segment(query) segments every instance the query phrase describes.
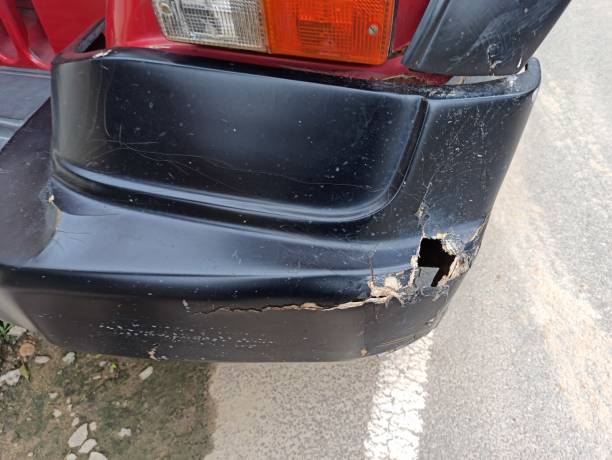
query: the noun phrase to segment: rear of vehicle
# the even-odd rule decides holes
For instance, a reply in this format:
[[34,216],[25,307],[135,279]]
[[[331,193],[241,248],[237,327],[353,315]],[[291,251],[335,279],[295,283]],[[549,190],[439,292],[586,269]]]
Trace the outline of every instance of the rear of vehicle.
[[[305,361],[350,359],[395,349],[427,333],[441,320],[450,299],[477,254],[489,214],[533,104],[540,81],[539,63],[530,57],[564,9],[569,0],[480,1],[436,0],[112,0],[70,5],[66,2],[0,0],[0,92],[7,103],[0,103],[6,143],[0,155],[0,317],[37,330],[55,343],[86,351],[147,357],[232,361]],[[50,67],[51,101],[46,92]]]

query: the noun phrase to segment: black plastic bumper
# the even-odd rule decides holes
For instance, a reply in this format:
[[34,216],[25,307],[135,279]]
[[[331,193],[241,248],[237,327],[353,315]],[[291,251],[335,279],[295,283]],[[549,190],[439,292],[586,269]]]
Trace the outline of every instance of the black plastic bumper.
[[570,0],[469,0],[431,0],[415,35],[403,58],[403,63],[413,70],[456,76],[510,75],[517,73],[531,57],[545,38],[570,2]]
[[[447,302],[476,255],[486,221],[529,114],[540,76],[538,63],[533,59],[522,74],[491,82],[453,87],[413,87],[400,84],[360,82],[216,63],[150,51],[116,50],[103,55],[56,63],[53,75],[53,134],[49,105],[40,110],[1,152],[0,170],[9,171],[0,184],[0,316],[41,332],[53,342],[80,350],[125,355],[229,361],[299,361],[351,359],[396,348],[424,335],[438,323]],[[52,134],[52,154],[47,148]]]

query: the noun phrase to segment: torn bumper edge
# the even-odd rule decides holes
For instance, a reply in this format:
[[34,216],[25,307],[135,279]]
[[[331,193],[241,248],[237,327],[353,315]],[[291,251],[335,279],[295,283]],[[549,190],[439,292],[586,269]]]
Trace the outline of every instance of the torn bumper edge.
[[[384,97],[386,93],[422,98],[427,110],[418,127],[418,140],[399,190],[384,207],[365,219],[337,223],[348,236],[342,238],[327,224],[314,225],[255,215],[238,228],[231,222],[219,225],[223,215],[198,220],[191,214],[181,217],[183,202],[164,213],[168,200],[142,199],[143,193],[108,192],[108,183],[80,189],[80,182],[43,166],[51,161],[46,147],[50,133],[49,106],[39,111],[0,154],[0,168],[15,167],[2,191],[25,204],[25,209],[6,203],[0,210],[2,222],[14,225],[0,247],[0,316],[38,330],[55,343],[84,351],[165,359],[200,359],[210,361],[331,361],[357,358],[398,348],[429,332],[441,319],[448,301],[477,254],[486,221],[529,114],[540,81],[539,64],[533,59],[524,73],[501,80],[460,87],[412,88],[403,85],[366,88]],[[437,239],[454,260],[438,285],[432,288],[427,268],[418,265],[421,239]],[[29,190],[25,184],[39,184],[39,190]],[[208,255],[197,264],[198,254]]]

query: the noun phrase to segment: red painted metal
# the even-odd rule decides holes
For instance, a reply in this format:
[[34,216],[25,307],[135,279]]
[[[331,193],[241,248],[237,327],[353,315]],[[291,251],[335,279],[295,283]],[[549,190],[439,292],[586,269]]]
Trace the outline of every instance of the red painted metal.
[[[290,68],[364,79],[383,79],[400,75],[416,78],[434,84],[444,83],[448,77],[412,72],[403,66],[398,56],[393,56],[386,62],[380,65],[365,65],[293,58],[180,43],[167,40],[161,32],[150,0],[0,0],[0,65],[28,67],[48,69],[55,54],[63,50],[77,37],[106,15],[107,24],[105,33],[108,47],[140,47],[162,49],[178,53],[275,67]],[[393,50],[398,51],[407,47],[430,0],[398,0]]]
[[395,32],[392,49],[395,51],[400,51],[406,48],[412,39],[429,3],[429,0],[397,0],[396,9],[395,28]]
[[48,70],[55,54],[63,49],[80,34],[89,28],[96,22],[103,18],[105,4],[105,0],[0,0],[0,65],[18,67],[27,67]]
[[33,4],[48,38],[50,45],[56,53],[60,52],[78,36],[98,22],[104,17],[106,0],[32,0]]
[[[447,81],[449,77],[413,72],[402,65],[398,56],[391,57],[388,61],[380,65],[365,65],[284,57],[265,54],[181,43],[167,40],[161,31],[154,13],[151,0],[108,0],[106,18],[106,38],[108,47],[137,47],[162,49],[177,53],[245,63],[310,71],[364,79],[383,79],[401,75],[418,79],[433,84],[441,84]],[[403,20],[397,23],[393,48],[401,49],[406,46],[413,35],[429,0],[398,0],[398,7],[403,15],[416,16],[411,20]]]
[[0,0],[0,65],[48,69],[53,56],[39,21],[28,3],[14,0]]

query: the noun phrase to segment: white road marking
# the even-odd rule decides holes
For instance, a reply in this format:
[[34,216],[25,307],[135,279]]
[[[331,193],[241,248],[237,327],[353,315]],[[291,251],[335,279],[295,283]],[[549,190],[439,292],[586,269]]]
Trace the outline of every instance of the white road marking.
[[368,424],[368,436],[364,443],[366,458],[376,460],[402,460],[417,459],[419,450],[419,440],[423,427],[422,413],[426,403],[426,393],[424,386],[427,381],[427,366],[431,355],[432,333],[411,345],[397,351],[381,356],[378,378],[373,399],[371,418]]

